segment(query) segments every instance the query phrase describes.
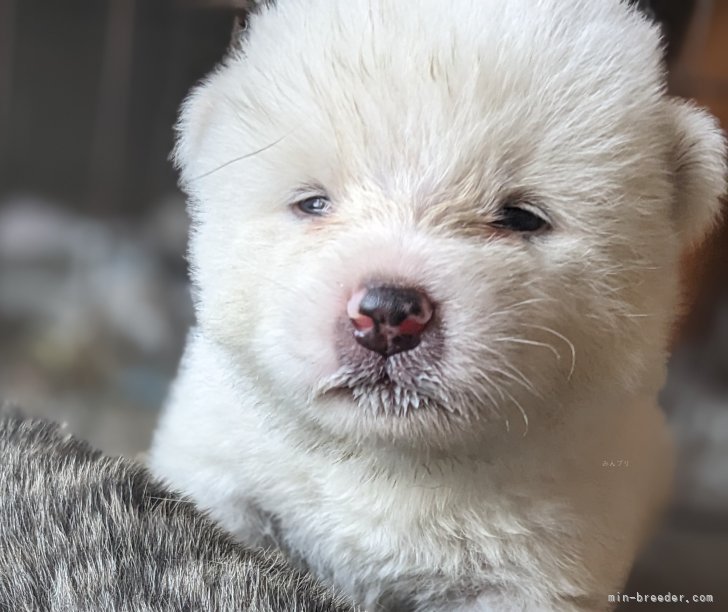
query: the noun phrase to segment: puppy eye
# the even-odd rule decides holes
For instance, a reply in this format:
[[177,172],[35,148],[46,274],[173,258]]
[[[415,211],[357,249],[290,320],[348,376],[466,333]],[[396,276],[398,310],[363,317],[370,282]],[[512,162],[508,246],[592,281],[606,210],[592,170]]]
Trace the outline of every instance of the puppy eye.
[[299,201],[294,204],[295,208],[302,213],[307,215],[322,216],[328,213],[331,205],[329,200],[323,196],[314,196]]
[[497,219],[490,223],[495,228],[522,233],[534,233],[550,228],[549,224],[545,219],[525,208],[514,206],[507,206],[502,208]]

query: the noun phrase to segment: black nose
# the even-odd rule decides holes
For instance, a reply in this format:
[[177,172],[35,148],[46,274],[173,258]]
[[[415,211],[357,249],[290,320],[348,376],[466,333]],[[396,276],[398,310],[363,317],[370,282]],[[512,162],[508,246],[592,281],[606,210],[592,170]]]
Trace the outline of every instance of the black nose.
[[424,293],[412,288],[392,286],[381,286],[372,288],[363,288],[354,293],[348,303],[347,311],[354,327],[354,337],[359,344],[386,357],[415,348],[420,342],[421,336],[433,316],[433,305]]

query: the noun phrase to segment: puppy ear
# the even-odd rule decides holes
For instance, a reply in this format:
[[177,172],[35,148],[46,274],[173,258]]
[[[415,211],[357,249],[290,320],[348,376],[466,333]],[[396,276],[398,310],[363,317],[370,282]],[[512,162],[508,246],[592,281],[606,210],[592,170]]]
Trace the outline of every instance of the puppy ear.
[[183,102],[175,128],[175,145],[171,157],[179,173],[180,186],[185,190],[190,186],[190,182],[199,171],[196,160],[202,138],[214,110],[213,101],[208,93],[207,80],[196,86]]
[[260,10],[265,7],[274,4],[276,0],[237,0],[234,4],[235,10],[235,14],[232,33],[227,53],[231,53],[242,50],[244,44],[245,32],[249,15],[253,12]]
[[679,231],[685,245],[689,246],[700,241],[718,220],[721,206],[720,198],[725,195],[726,185],[726,141],[716,119],[707,112],[686,101],[674,99],[669,102],[672,116],[674,140],[673,155],[675,190],[675,199],[673,213]]
[[[215,77],[216,71],[207,76],[201,83],[194,87],[183,103],[175,128],[176,134],[175,146],[172,155],[175,165],[180,172],[180,183],[183,188],[188,187],[191,181],[200,170],[196,166],[195,162],[201,141],[215,108],[214,99],[210,91],[209,83]],[[274,3],[274,0],[232,0],[229,4],[234,10],[234,18],[233,29],[228,47],[227,56],[233,55],[243,50],[249,16],[254,12]]]
[[241,11],[236,13],[233,23],[233,27],[228,48],[228,53],[238,51],[242,48],[242,44],[247,18],[247,11]]
[[235,13],[232,32],[228,48],[228,53],[233,53],[242,50],[245,33],[248,17],[251,11],[258,3],[250,2],[243,2]]

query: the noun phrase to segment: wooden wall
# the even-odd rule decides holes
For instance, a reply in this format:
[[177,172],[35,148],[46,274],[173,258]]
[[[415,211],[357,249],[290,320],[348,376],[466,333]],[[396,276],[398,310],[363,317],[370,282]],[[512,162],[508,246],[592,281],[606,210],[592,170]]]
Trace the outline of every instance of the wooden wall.
[[136,214],[175,189],[176,176],[167,158],[172,146],[172,128],[180,102],[190,87],[220,59],[228,43],[232,17],[226,8],[205,8],[179,0],[0,0],[0,199],[12,193],[33,192],[66,206],[101,215]]
[[[720,120],[724,130],[728,130],[728,3],[724,0],[702,0],[698,3],[681,51],[672,67],[670,85],[675,94],[693,98],[700,104],[711,110]],[[723,221],[701,247],[686,255],[684,269],[684,280],[689,303],[691,307],[679,332],[678,341],[703,333],[720,298],[728,294],[728,205],[724,202],[724,214]]]

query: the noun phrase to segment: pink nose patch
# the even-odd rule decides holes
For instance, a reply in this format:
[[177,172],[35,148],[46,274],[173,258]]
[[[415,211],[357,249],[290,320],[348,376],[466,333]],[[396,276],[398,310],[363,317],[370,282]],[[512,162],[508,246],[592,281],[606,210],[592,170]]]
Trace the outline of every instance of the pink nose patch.
[[375,324],[372,318],[365,315],[361,315],[356,317],[351,318],[352,323],[358,331],[367,331],[374,328]]
[[399,334],[406,335],[414,335],[419,334],[426,328],[426,324],[417,319],[419,318],[414,316],[410,316],[402,322],[398,327]]
[[353,294],[347,304],[347,314],[353,325],[358,331],[367,331],[373,329],[375,325],[374,319],[360,312],[359,308],[362,300],[367,291],[366,289],[361,289]]

